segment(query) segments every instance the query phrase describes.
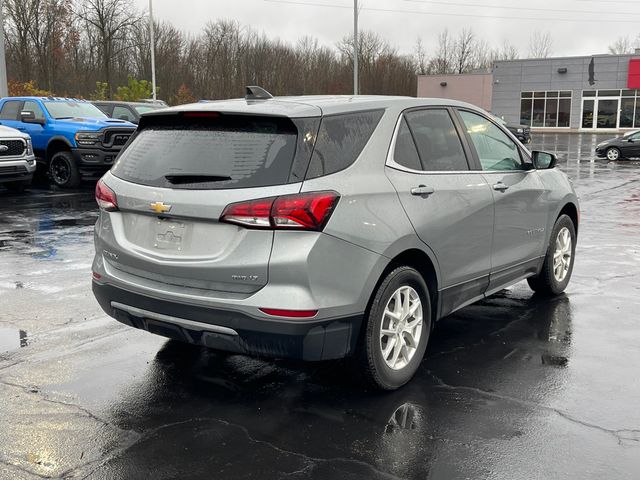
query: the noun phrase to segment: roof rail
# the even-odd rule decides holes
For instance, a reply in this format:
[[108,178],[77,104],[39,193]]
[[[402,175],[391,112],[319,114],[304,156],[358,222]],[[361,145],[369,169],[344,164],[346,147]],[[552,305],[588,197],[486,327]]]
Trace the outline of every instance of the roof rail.
[[261,87],[257,86],[247,86],[246,89],[245,100],[266,100],[274,97],[267,91]]

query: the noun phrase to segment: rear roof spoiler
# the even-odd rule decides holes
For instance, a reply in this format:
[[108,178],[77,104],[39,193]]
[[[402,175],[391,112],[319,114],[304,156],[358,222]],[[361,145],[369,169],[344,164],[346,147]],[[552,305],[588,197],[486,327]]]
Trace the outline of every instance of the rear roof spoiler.
[[267,91],[261,87],[257,86],[247,86],[246,89],[245,100],[268,100],[274,97]]

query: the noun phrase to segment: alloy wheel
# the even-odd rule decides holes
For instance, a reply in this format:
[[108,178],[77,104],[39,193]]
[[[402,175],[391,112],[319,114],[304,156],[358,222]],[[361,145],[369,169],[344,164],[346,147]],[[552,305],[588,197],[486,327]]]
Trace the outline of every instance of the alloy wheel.
[[63,185],[67,183],[70,177],[71,173],[71,167],[65,159],[61,157],[57,157],[52,160],[50,169],[51,175],[55,183],[59,185]]
[[384,310],[380,332],[380,346],[383,358],[387,366],[394,370],[399,370],[407,366],[415,354],[421,337],[423,325],[423,311],[420,297],[416,290],[406,285],[397,289],[389,299]]
[[608,160],[614,161],[619,159],[620,153],[617,149],[613,148],[612,148],[608,150],[607,151],[606,153]]
[[556,239],[554,255],[553,256],[553,270],[556,281],[561,282],[565,279],[571,266],[572,256],[572,240],[570,231],[567,227],[563,227],[559,232]]

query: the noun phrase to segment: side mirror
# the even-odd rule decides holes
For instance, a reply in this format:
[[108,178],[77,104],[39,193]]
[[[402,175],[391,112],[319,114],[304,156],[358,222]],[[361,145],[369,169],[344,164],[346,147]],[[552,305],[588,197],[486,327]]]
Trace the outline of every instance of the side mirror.
[[21,111],[20,116],[21,121],[24,123],[44,124],[44,120],[40,119],[37,119],[34,112],[32,111]]
[[547,152],[537,151],[532,151],[532,158],[533,164],[536,169],[549,169],[554,168],[557,162],[557,157],[553,154]]

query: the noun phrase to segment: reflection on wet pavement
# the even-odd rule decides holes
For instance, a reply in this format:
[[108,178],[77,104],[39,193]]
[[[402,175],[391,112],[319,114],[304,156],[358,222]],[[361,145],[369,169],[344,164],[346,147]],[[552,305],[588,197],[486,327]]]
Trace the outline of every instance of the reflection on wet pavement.
[[[574,275],[566,294],[552,299],[535,296],[522,282],[437,323],[424,362],[415,379],[399,391],[388,393],[366,391],[359,385],[348,361],[313,364],[258,359],[217,353],[126,328],[102,314],[89,291],[92,232],[96,211],[90,190],[69,195],[38,191],[20,196],[0,195],[0,479],[49,477],[115,479],[154,478],[375,479],[381,478],[602,479],[636,479],[640,473],[640,348],[640,227],[639,222],[640,162],[610,162],[594,159],[591,152],[602,136],[552,134],[534,137],[534,147],[560,153],[560,168],[569,174],[581,199],[582,213]],[[20,330],[30,332],[23,346]]]

